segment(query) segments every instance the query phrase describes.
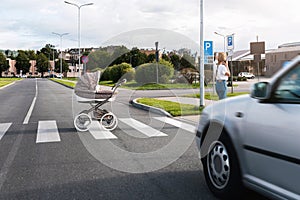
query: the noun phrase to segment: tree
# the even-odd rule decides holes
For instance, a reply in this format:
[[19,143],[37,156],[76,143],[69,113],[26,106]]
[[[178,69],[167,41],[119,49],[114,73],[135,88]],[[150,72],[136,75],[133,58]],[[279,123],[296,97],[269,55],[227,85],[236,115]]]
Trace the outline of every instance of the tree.
[[50,44],[46,44],[45,47],[42,48],[38,54],[43,53],[48,59],[49,60],[53,60],[53,52],[54,54],[54,59],[57,58],[58,58],[58,53],[56,49],[54,49],[55,46]]
[[172,63],[169,62],[162,59],[160,59],[159,63],[147,63],[137,67],[135,76],[135,80],[139,83],[141,84],[152,83],[157,81],[157,71],[156,71],[158,68],[158,73],[159,83],[167,83],[174,73],[174,69]]
[[195,65],[195,59],[191,56],[187,54],[184,54],[182,58],[180,60],[180,66],[179,70],[181,70],[185,68],[193,68],[195,69],[194,63]]
[[8,70],[9,68],[9,66],[5,56],[3,53],[0,53],[0,77],[2,77],[2,72]]
[[115,83],[121,79],[122,77],[127,79],[129,81],[133,80],[134,76],[134,70],[130,64],[126,63],[123,63],[109,67],[109,76],[110,80],[111,80]]
[[33,51],[35,50],[29,50],[24,52],[26,53],[26,54],[30,60],[36,60],[37,58],[37,56],[35,52]]
[[180,57],[178,55],[174,54],[170,56],[171,63],[173,64],[175,70],[179,71],[180,69]]
[[49,70],[50,66],[50,64],[48,58],[42,53],[40,53],[37,57],[36,63],[37,67],[37,71],[41,73],[42,75],[43,78],[44,76],[44,72],[47,72]]
[[[69,66],[67,62],[63,59],[62,60],[62,73],[65,73],[69,71]],[[60,73],[60,66],[61,62],[60,64],[60,59],[56,61],[55,64],[55,72]]]
[[148,55],[147,58],[147,63],[150,63],[155,61],[155,56],[156,58],[155,54],[152,53]]
[[16,58],[16,62],[15,66],[17,70],[18,75],[22,69],[22,73],[24,73],[24,74],[28,72],[29,72],[29,70],[31,65],[29,61],[29,59],[25,51],[21,50],[18,51],[18,56]]

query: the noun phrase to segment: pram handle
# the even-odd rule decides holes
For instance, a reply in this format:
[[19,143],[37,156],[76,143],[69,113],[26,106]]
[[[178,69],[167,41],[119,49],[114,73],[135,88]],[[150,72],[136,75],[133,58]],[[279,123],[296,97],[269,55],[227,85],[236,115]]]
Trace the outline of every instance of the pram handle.
[[117,82],[112,88],[112,90],[116,89],[127,82],[127,80],[125,79],[122,80]]

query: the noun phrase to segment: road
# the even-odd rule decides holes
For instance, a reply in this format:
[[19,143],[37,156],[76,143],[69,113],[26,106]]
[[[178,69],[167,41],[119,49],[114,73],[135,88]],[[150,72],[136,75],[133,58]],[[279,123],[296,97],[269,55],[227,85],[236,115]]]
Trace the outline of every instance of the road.
[[[202,172],[202,166],[198,158],[198,154],[194,139],[194,125],[184,122],[169,120],[163,117],[134,108],[129,105],[128,100],[139,94],[125,90],[120,90],[115,102],[106,104],[105,108],[114,112],[119,117],[119,125],[116,130],[104,133],[95,126],[89,132],[77,132],[73,124],[74,116],[88,105],[82,105],[77,102],[72,90],[45,79],[26,79],[0,90],[0,199],[196,199],[215,199],[207,189]],[[248,198],[263,199],[252,192]]]

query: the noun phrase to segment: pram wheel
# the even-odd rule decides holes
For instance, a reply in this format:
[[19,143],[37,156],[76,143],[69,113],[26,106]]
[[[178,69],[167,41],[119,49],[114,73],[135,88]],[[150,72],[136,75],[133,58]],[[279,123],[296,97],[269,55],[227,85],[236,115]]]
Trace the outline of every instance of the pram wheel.
[[74,120],[74,125],[77,130],[83,132],[88,130],[90,125],[91,125],[92,121],[91,117],[87,114],[85,113],[81,113],[77,115]]
[[109,131],[113,130],[117,127],[118,123],[117,117],[113,114],[114,113],[109,112],[105,114],[104,114],[99,121],[100,125],[106,130],[110,130]]

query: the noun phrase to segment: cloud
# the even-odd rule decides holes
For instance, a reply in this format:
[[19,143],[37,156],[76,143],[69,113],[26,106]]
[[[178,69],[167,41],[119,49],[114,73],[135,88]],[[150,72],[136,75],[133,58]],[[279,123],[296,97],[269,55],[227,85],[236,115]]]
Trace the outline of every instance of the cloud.
[[[146,0],[142,1],[138,0],[130,0],[124,1],[116,0],[104,1],[90,0],[83,1],[76,0],[80,3],[94,2],[94,5],[82,8],[81,13],[81,36],[83,46],[90,46],[97,47],[105,41],[121,33],[139,29],[150,28],[174,31],[184,35],[192,39],[195,43],[199,43],[200,23],[200,15],[199,0],[191,0],[187,1],[179,0]],[[263,40],[265,40],[268,48],[275,48],[282,43],[289,42],[299,41],[298,34],[300,31],[298,24],[300,17],[298,9],[300,5],[299,0],[289,0],[284,3],[280,0],[247,0],[243,1],[237,0],[228,0],[224,1],[216,0],[204,0],[204,30],[205,40],[213,40],[216,49],[223,49],[223,41],[221,37],[214,34],[215,30],[224,34],[235,33],[236,49],[244,49],[249,48],[249,42],[255,40],[257,34]],[[57,38],[51,35],[52,32],[68,32],[71,34],[64,38],[65,47],[77,47],[77,9],[73,6],[65,4],[62,0],[29,0],[25,1],[13,0],[2,0],[0,11],[1,15],[0,28],[1,32],[0,36],[5,35],[5,40],[1,37],[0,49],[10,48],[14,49],[23,48],[29,49],[38,46],[38,42],[43,41],[47,43],[57,43]],[[6,37],[10,35],[14,37]],[[31,35],[26,37],[23,35]]]

